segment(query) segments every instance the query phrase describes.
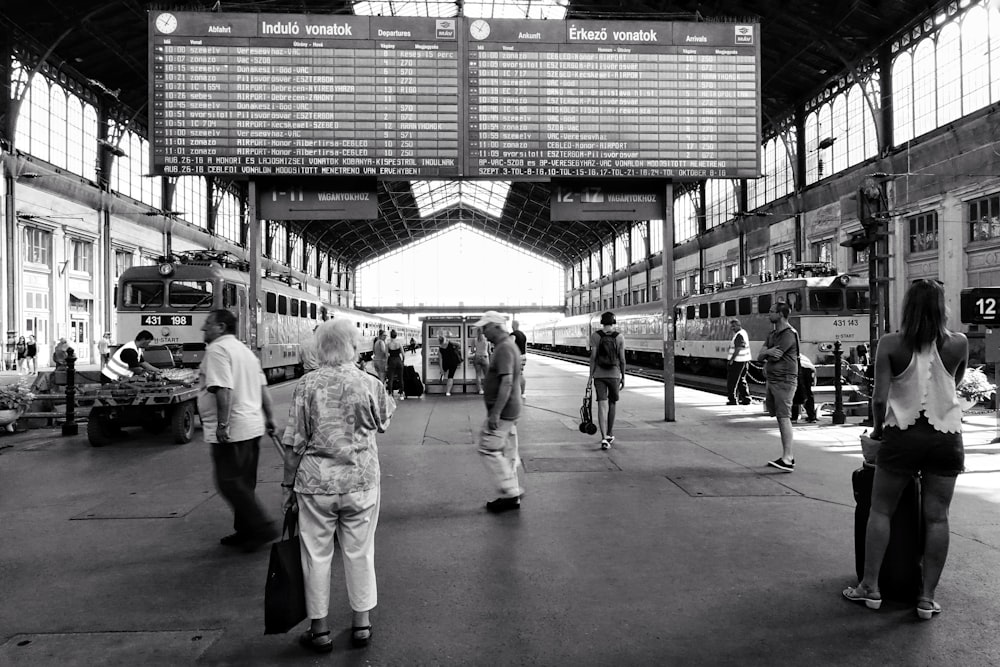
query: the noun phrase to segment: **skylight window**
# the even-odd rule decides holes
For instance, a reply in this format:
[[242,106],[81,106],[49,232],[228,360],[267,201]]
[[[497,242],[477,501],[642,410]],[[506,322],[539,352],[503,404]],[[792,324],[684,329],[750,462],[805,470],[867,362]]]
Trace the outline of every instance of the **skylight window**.
[[453,181],[416,181],[411,183],[411,188],[422,217],[428,217],[442,210],[458,205],[477,209],[490,216],[499,219],[510,188],[510,181],[467,181],[463,182]]
[[[464,16],[478,18],[565,19],[567,0],[466,0]],[[458,3],[453,0],[363,0],[354,4],[354,14],[359,15],[440,17],[453,17],[458,15]]]

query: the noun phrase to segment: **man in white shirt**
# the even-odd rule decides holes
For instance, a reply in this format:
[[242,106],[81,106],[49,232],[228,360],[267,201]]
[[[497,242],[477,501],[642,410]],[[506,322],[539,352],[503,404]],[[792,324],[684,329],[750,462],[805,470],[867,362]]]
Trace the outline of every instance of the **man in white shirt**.
[[255,497],[260,438],[265,432],[273,434],[275,430],[270,399],[266,386],[267,382],[258,359],[249,348],[235,337],[237,319],[232,312],[220,309],[211,312],[202,328],[207,348],[199,369],[199,388],[198,405],[205,441],[211,445],[217,488],[234,512],[234,533],[220,539],[220,543],[227,546],[241,546],[247,551],[251,551],[277,538],[280,533]]

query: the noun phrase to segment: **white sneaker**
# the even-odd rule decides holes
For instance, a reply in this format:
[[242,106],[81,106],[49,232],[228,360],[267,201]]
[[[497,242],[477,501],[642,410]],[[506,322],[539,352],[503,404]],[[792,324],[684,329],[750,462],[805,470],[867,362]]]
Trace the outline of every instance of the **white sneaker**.
[[446,391],[445,396],[449,396],[450,398],[451,394],[451,393]]
[[405,399],[405,395],[400,395],[398,399],[400,401],[404,401]]

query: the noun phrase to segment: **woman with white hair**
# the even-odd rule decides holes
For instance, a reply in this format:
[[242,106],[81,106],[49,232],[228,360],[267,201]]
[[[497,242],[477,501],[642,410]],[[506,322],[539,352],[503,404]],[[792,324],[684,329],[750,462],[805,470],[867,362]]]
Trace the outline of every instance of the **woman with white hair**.
[[380,475],[375,433],[384,432],[396,405],[379,379],[357,368],[358,331],[351,320],[337,319],[322,323],[315,332],[315,342],[320,368],[304,376],[295,388],[282,441],[285,448],[283,486],[283,507],[286,511],[297,503],[307,610],[311,628],[300,637],[300,644],[316,652],[333,651],[328,619],[332,560],[335,535],[341,546],[349,602],[353,611],[351,641],[354,646],[366,646],[372,635],[370,612],[378,603],[374,563],[374,539],[380,504]]

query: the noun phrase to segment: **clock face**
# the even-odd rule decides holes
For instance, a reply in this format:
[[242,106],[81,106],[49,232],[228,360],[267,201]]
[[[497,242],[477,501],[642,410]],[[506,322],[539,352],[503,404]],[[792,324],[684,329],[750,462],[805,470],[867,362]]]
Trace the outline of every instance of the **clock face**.
[[177,20],[175,16],[169,13],[163,13],[157,17],[155,23],[157,28],[160,32],[168,34],[173,32],[177,26]]
[[481,40],[487,38],[491,31],[490,25],[485,20],[477,19],[470,24],[470,34],[474,39]]

